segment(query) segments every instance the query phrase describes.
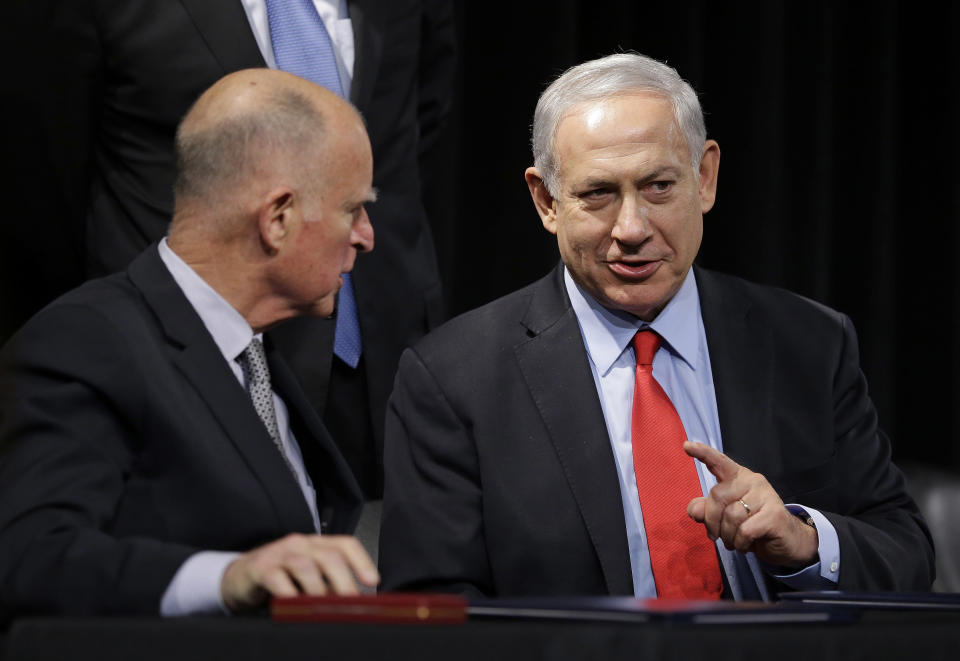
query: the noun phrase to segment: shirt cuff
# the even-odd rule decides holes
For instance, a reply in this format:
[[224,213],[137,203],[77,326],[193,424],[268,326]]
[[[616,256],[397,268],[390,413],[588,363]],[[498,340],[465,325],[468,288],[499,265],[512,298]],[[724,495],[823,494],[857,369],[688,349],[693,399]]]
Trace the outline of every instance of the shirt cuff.
[[760,562],[765,571],[789,587],[797,590],[812,589],[834,589],[838,583],[840,564],[840,552],[838,536],[834,527],[825,516],[817,510],[794,504],[787,504],[786,508],[793,514],[805,518],[809,517],[817,531],[818,537],[818,561],[794,573],[781,573],[784,568]]
[[222,600],[221,585],[223,575],[227,567],[242,554],[233,552],[203,551],[190,556],[180,567],[165,591],[161,601],[160,612],[163,617],[171,617],[202,614],[230,614]]

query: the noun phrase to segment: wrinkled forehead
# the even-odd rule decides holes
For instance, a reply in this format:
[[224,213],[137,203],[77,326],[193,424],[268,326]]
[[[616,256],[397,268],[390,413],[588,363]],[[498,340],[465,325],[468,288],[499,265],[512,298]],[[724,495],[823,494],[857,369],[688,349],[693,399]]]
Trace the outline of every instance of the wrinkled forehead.
[[607,149],[622,145],[656,145],[669,150],[684,153],[687,148],[685,138],[677,122],[672,104],[669,99],[659,94],[647,92],[636,92],[580,102],[570,107],[560,120],[554,139],[554,153],[560,159],[599,149]]

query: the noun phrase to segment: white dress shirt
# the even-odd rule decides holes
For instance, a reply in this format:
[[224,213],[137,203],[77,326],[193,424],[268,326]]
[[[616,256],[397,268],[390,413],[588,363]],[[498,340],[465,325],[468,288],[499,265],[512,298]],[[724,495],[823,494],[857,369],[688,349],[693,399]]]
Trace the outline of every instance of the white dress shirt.
[[[243,316],[202,279],[197,273],[169,248],[165,237],[159,244],[160,257],[189,302],[200,318],[241,385],[246,389],[243,371],[236,360],[254,338],[261,339],[261,334],[255,334]],[[178,570],[163,596],[161,603],[161,614],[166,616],[225,611],[220,594],[220,583],[226,567],[241,554],[232,552],[202,551],[191,556]],[[300,449],[290,428],[288,411],[282,399],[274,391],[273,399],[281,442],[290,464],[293,469],[318,533],[320,526],[315,491],[305,467]]]
[[[635,592],[638,598],[656,597],[634,468],[631,424],[636,364],[631,340],[638,329],[648,327],[656,331],[663,339],[653,361],[653,374],[677,410],[689,440],[703,443],[722,452],[723,448],[710,360],[695,278],[690,271],[680,289],[656,318],[649,324],[629,314],[605,308],[577,285],[565,268],[566,289],[578,321],[601,404],[618,471]],[[799,589],[823,589],[835,586],[839,569],[839,543],[835,529],[820,512],[789,504],[792,511],[804,511],[812,517],[818,532],[820,561],[796,573],[787,575],[775,573],[775,568],[763,566],[751,552],[745,555],[726,549],[718,539],[717,550],[734,599],[770,599],[761,573],[764,569],[789,586]],[[703,495],[707,495],[717,480],[701,462],[695,461]]]

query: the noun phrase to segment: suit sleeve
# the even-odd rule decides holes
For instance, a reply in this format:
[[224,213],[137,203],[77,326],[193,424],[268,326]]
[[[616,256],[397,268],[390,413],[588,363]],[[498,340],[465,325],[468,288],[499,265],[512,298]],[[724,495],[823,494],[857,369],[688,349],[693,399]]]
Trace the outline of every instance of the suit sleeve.
[[383,590],[413,590],[459,592],[469,595],[491,594],[493,590],[484,534],[480,472],[477,453],[468,425],[457,415],[440,386],[416,352],[409,348],[402,356],[393,394],[388,405],[386,427],[385,464],[391,468],[387,472],[379,558]]
[[421,21],[421,42],[419,55],[418,96],[418,119],[420,134],[419,148],[422,160],[435,144],[451,109],[457,56],[453,4],[450,0],[424,0]]
[[125,480],[138,458],[138,439],[134,431],[147,410],[139,381],[150,377],[132,370],[134,346],[106,319],[82,306],[59,305],[42,312],[5,349],[0,366],[0,610],[5,617],[35,613],[58,614],[157,614],[163,592],[178,568],[196,549],[147,538],[117,538],[110,532],[124,492]]
[[837,468],[838,512],[822,511],[836,529],[840,545],[839,590],[929,590],[934,577],[933,547],[930,534],[915,504],[906,491],[903,475],[891,461],[890,443],[878,426],[876,411],[868,395],[866,380],[860,369],[856,337],[852,324],[846,316],[842,316],[842,347],[834,381],[835,464]]

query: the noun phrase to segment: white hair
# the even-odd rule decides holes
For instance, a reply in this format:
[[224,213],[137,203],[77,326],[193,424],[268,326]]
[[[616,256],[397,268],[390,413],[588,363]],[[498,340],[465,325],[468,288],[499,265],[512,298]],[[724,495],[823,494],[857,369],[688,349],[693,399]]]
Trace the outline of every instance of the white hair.
[[680,77],[676,70],[661,62],[637,53],[621,53],[586,62],[569,69],[560,76],[541,94],[535,110],[532,131],[532,145],[534,161],[547,189],[555,198],[558,194],[559,164],[557,159],[555,140],[559,124],[573,106],[586,102],[634,92],[646,92],[660,95],[672,103],[675,120],[685,139],[694,171],[698,171],[706,139],[706,132],[702,109],[696,94],[690,85]]

